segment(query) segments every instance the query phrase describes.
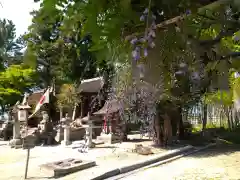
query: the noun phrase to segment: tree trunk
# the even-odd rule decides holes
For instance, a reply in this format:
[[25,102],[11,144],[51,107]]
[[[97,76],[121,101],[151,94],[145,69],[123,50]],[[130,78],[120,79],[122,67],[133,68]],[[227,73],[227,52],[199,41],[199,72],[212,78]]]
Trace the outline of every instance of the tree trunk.
[[164,121],[164,145],[166,146],[172,142],[172,131],[173,127],[172,126],[170,117],[166,114],[165,113],[163,117]]
[[154,120],[154,124],[153,129],[154,127],[155,136],[153,140],[154,140],[155,145],[160,146],[162,146],[164,144],[163,141],[163,137],[164,131],[163,133],[163,128],[161,127],[160,118],[159,116],[155,116]]
[[60,122],[62,120],[63,116],[63,108],[61,107],[59,108],[60,114]]
[[203,115],[202,126],[202,130],[203,132],[206,128],[207,120],[207,104],[204,104],[203,107]]
[[178,109],[178,120],[179,118],[178,122],[179,120],[178,129],[178,133],[179,139],[183,139],[184,137],[184,127],[182,115],[182,109],[180,106]]
[[231,119],[230,118],[231,114],[230,116],[230,111],[229,107],[224,107],[224,111],[225,115],[227,118],[228,125],[228,129],[232,130],[230,129],[232,129]]

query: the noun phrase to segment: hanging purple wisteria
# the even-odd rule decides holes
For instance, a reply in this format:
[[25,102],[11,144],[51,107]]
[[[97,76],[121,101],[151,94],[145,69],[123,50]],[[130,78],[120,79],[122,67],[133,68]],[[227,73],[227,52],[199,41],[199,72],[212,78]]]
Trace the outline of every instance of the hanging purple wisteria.
[[[146,8],[140,18],[140,21],[142,21],[146,23],[146,31],[144,35],[145,36],[137,37],[133,37],[130,41],[133,47],[132,56],[132,57],[134,61],[138,61],[142,58],[146,58],[148,55],[148,49],[150,48],[154,48],[155,46],[154,39],[156,36],[156,28],[157,28],[155,20],[156,20],[156,16],[151,12],[150,12],[148,8]],[[150,26],[148,28],[148,23],[151,22]]]

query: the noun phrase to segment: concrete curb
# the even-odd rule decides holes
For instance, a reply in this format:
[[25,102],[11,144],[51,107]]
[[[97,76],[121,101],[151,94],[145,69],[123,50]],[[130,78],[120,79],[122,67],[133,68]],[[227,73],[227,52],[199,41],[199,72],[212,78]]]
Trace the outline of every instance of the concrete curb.
[[186,152],[184,153],[173,157],[159,162],[152,164],[146,167],[143,168],[146,169],[158,166],[163,164],[168,163],[172,161],[176,160],[182,157],[187,156],[191,154],[198,153],[196,152],[202,151],[208,148],[216,146],[216,143],[213,143],[209,144],[205,146],[194,150],[189,152]]
[[91,179],[92,180],[101,180],[112,177],[117,175],[126,173],[143,167],[156,163],[160,161],[163,161],[178,155],[184,152],[188,152],[191,150],[195,149],[193,146],[189,145],[178,149],[172,150],[169,152],[167,152],[163,153],[156,157],[153,157],[153,158],[130,165],[115,169],[107,172],[101,175]]
[[112,179],[112,180],[121,179],[128,176],[147,169],[159,166],[163,164],[165,164],[181,158],[185,156],[187,156],[191,154],[198,153],[196,152],[202,151],[208,148],[216,146],[216,143],[211,143],[213,144],[209,144],[203,147],[196,149],[192,150],[194,151],[189,151],[185,152],[182,154],[176,155],[178,156],[174,156],[168,159],[163,160],[159,162],[157,162],[153,164],[151,164],[147,166],[141,167],[143,168],[136,169],[130,172],[123,174],[118,174],[118,176],[117,177]]

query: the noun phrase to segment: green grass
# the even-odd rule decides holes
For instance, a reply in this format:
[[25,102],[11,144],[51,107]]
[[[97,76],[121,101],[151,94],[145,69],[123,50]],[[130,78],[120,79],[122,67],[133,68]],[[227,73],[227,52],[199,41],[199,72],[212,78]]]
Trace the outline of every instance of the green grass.
[[[217,134],[220,138],[224,140],[224,143],[229,144],[240,144],[240,127],[235,129],[236,130],[230,131],[229,130],[227,126],[223,124],[223,127],[218,126],[220,125],[210,124],[210,123],[206,125],[206,129],[216,129]],[[202,129],[202,125],[197,125],[192,128],[192,133],[196,133],[201,131]]]
[[[221,125],[223,126],[221,128],[220,125],[217,125],[210,123],[206,125],[206,129],[211,129],[222,128],[226,130],[227,129],[228,129],[227,125],[225,124]],[[199,132],[202,130],[202,124],[198,125],[196,125],[192,128],[192,132],[194,133]]]

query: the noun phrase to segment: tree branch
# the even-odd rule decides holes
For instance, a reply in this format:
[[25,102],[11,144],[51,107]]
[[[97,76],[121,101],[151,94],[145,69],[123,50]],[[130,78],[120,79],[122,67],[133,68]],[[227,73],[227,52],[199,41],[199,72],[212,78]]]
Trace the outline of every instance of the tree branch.
[[225,60],[231,58],[233,58],[240,57],[240,52],[233,52],[229,54],[221,57],[220,60]]
[[[230,0],[220,0],[216,1],[203,7],[199,8],[197,13],[201,14],[200,15],[207,9],[213,9],[217,7],[218,6],[226,4],[230,2]],[[157,23],[157,28],[162,28],[168,25],[175,23],[179,21],[184,20],[184,18],[187,16],[185,15],[179,15],[181,16],[177,16],[162,22],[158,24]],[[129,40],[139,35],[139,33],[135,33],[130,35],[129,35],[125,37],[125,40]]]
[[234,29],[229,29],[225,31],[226,30],[222,30],[217,37],[211,40],[204,40],[199,42],[199,45],[202,46],[213,46],[213,45],[218,43],[220,42],[222,38],[231,36],[236,32],[240,30],[240,28],[235,28],[237,29],[232,30]]

